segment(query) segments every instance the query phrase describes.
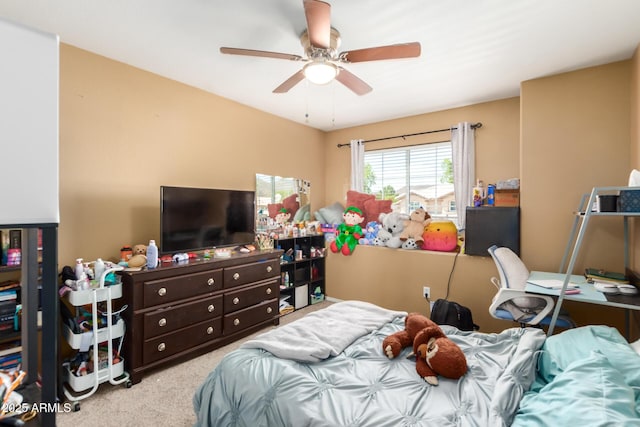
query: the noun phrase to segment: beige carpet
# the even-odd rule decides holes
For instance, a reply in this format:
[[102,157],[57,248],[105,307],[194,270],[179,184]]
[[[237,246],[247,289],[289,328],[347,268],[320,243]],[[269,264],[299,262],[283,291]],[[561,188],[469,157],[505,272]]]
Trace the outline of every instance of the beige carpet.
[[[56,414],[57,425],[61,427],[93,426],[100,427],[149,426],[193,426],[196,420],[191,399],[196,389],[211,371],[227,353],[238,348],[240,344],[259,333],[267,332],[271,328],[265,328],[257,333],[209,353],[186,362],[163,369],[154,371],[144,376],[141,382],[128,389],[122,385],[114,386],[108,383],[101,384],[95,394],[80,402],[81,409],[77,412],[61,413]],[[281,318],[281,325],[295,320],[313,311],[326,307],[331,303],[326,301],[296,311]]]

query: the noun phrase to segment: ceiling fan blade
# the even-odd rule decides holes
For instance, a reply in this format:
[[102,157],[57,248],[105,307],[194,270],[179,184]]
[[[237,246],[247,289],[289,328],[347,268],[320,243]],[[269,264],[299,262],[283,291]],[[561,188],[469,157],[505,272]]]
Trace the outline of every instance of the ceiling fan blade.
[[364,95],[372,91],[372,89],[369,85],[349,71],[339,66],[339,72],[335,79],[344,85],[352,91],[358,95]]
[[304,7],[307,24],[307,30],[311,46],[325,49],[330,47],[330,42],[331,26],[330,19],[331,5],[325,2],[318,0],[304,0]]
[[297,55],[257,50],[225,47],[221,47],[219,52],[226,54],[240,55],[271,58],[292,60],[295,61],[302,60],[303,58]]
[[303,71],[299,70],[298,72],[294,74],[285,81],[275,89],[274,88],[273,93],[286,93],[297,84],[305,78]]
[[375,47],[342,52],[339,56],[350,63],[381,60],[408,58],[411,58],[420,56],[421,50],[421,46],[419,42],[414,42],[410,43],[399,44]]

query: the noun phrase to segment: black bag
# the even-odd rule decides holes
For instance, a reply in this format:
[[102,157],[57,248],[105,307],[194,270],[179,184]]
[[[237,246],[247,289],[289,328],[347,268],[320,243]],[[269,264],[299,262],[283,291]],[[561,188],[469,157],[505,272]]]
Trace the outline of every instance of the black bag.
[[435,301],[431,310],[431,320],[440,325],[448,325],[453,326],[463,331],[471,331],[478,330],[479,326],[473,322],[472,315],[470,309],[455,302],[442,299],[439,299]]

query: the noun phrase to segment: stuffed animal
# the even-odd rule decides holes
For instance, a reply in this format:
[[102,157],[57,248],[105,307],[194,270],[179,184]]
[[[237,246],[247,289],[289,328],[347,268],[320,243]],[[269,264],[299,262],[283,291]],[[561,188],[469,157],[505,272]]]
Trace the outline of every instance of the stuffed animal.
[[381,213],[379,216],[379,221],[381,225],[378,235],[377,244],[382,244],[387,247],[398,248],[402,247],[402,242],[400,239],[400,235],[404,229],[404,222],[408,219],[408,215],[395,212],[389,213]]
[[397,357],[404,347],[413,346],[413,353],[416,357],[416,371],[425,381],[432,385],[438,385],[438,375],[448,378],[457,379],[463,376],[467,370],[466,359],[463,352],[453,341],[449,340],[437,324],[425,316],[418,313],[409,313],[405,319],[405,329],[388,336],[382,341],[383,352],[391,359]]
[[454,251],[458,244],[458,235],[457,228],[452,221],[433,221],[424,229],[422,249],[436,251]]
[[375,240],[378,235],[380,228],[380,224],[375,221],[369,221],[364,231],[364,237],[359,239],[359,244],[364,245],[374,245]]
[[419,249],[420,247],[413,238],[410,238],[402,242],[401,248],[404,249],[412,250]]
[[143,244],[138,244],[133,247],[133,253],[132,257],[128,260],[127,265],[134,268],[145,266],[147,261],[146,252],[147,247]]
[[344,210],[343,217],[345,222],[340,224],[337,229],[337,234],[335,240],[331,242],[330,249],[335,253],[340,252],[344,255],[351,255],[363,234],[362,228],[359,224],[364,221],[364,216],[362,212],[358,207],[350,206]]
[[405,241],[410,238],[414,239],[417,246],[421,246],[423,242],[423,234],[426,226],[428,226],[431,221],[430,215],[421,207],[412,211],[409,216],[409,219],[404,222],[404,228],[400,236],[400,240]]

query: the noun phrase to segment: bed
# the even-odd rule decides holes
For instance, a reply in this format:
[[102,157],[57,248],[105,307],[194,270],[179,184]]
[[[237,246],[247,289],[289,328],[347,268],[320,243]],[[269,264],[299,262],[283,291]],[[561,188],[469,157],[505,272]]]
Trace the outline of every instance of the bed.
[[530,426],[553,425],[610,425],[640,426],[640,357],[615,329],[603,326],[578,328],[547,338],[542,330],[531,328],[511,328],[498,333],[465,332],[446,325],[441,328],[464,352],[470,369],[459,381],[441,378],[438,386],[430,386],[415,372],[415,361],[405,357],[411,350],[406,348],[399,358],[390,360],[383,354],[381,343],[385,337],[403,328],[405,313],[386,309],[358,301],[344,301],[312,313],[296,321],[257,336],[226,356],[198,388],[193,399],[198,426],[479,426]]

